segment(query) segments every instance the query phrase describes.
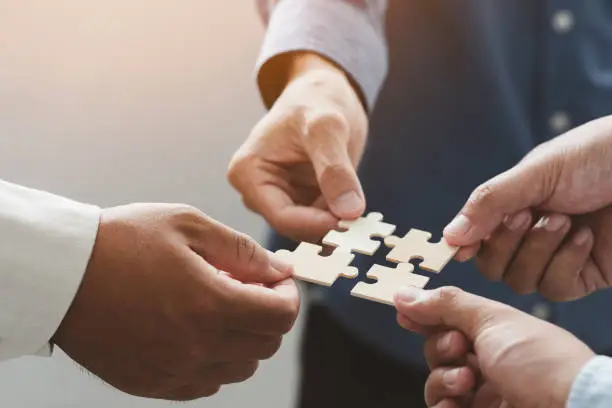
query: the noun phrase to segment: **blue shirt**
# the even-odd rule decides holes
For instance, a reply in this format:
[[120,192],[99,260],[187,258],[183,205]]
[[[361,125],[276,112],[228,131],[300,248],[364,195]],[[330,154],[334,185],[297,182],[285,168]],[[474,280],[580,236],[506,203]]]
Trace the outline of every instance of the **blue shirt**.
[[[386,84],[379,96],[372,115],[368,149],[359,170],[368,203],[368,211],[381,211],[386,221],[398,225],[397,234],[403,235],[411,227],[433,232],[437,241],[443,228],[453,217],[477,185],[512,166],[535,146],[570,128],[612,112],[612,0],[464,0],[460,1],[438,0],[415,1],[399,0],[390,2],[386,29],[388,42],[389,69]],[[552,304],[537,295],[518,296],[502,283],[490,283],[470,264],[451,263],[438,275],[434,275],[428,287],[455,285],[473,293],[495,299],[542,317],[572,332],[599,353],[612,352],[612,291],[602,291],[575,302]],[[424,366],[421,338],[398,328],[394,308],[351,297],[349,293],[356,280],[341,280],[324,292],[323,301],[339,322],[359,338],[393,359]],[[361,280],[372,263],[388,264],[384,258],[388,250],[383,244],[374,257],[358,256],[355,262],[359,267]],[[278,237],[273,237],[274,247],[290,245]]]

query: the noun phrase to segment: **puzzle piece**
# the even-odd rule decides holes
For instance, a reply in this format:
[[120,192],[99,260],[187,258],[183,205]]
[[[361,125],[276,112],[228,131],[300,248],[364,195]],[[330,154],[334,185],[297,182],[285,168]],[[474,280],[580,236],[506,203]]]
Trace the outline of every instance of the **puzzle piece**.
[[347,251],[353,251],[367,255],[373,255],[380,246],[380,242],[370,238],[373,236],[384,238],[392,234],[397,226],[382,222],[383,216],[381,213],[373,212],[364,217],[350,221],[341,220],[337,225],[348,230],[343,232],[332,230],[323,238],[323,244],[334,246]]
[[367,273],[367,278],[376,279],[376,283],[371,284],[364,282],[358,282],[352,290],[350,295],[390,305],[394,304],[393,299],[395,294],[401,287],[412,286],[422,288],[426,285],[429,280],[427,277],[413,273],[414,265],[407,263],[400,263],[396,268],[392,268],[380,265],[373,265]]
[[305,281],[322,285],[330,286],[341,276],[348,278],[356,278],[359,270],[355,267],[348,266],[352,261],[355,255],[347,251],[336,249],[327,257],[320,256],[323,247],[305,242],[301,242],[294,252],[279,249],[276,253],[280,258],[293,265],[294,273],[294,277]]
[[389,262],[404,263],[416,258],[424,260],[419,266],[422,268],[431,272],[440,272],[453,257],[457,252],[459,248],[450,246],[443,237],[438,243],[428,242],[431,237],[430,233],[416,229],[411,229],[403,238],[392,236],[387,237],[384,242],[386,246],[394,248],[388,254],[386,258]]

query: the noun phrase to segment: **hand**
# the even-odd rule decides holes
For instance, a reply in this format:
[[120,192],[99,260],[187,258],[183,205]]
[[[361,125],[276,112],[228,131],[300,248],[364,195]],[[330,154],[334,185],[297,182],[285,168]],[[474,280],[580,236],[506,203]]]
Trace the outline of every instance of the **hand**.
[[529,213],[521,220],[511,216],[488,237],[484,241],[476,259],[477,267],[491,280],[503,280],[518,293],[526,294],[538,291],[545,297],[553,301],[566,301],[576,299],[610,286],[612,265],[612,206],[580,216],[569,216],[561,214],[549,214],[541,217],[534,226],[534,216]]
[[537,147],[513,168],[479,186],[472,194],[460,213],[445,230],[444,234],[449,243],[463,247],[457,255],[457,260],[466,261],[478,253],[477,263],[486,275],[493,279],[503,279],[520,293],[531,293],[537,289],[553,300],[570,300],[585,296],[595,290],[610,286],[612,279],[612,267],[607,254],[610,250],[610,239],[606,228],[599,224],[610,221],[606,208],[612,204],[612,187],[608,176],[612,170],[612,116],[588,123]]
[[231,183],[240,193],[247,207],[263,216],[270,225],[281,234],[297,240],[316,242],[328,231],[334,228],[339,218],[350,219],[359,217],[365,209],[365,200],[355,169],[363,153],[367,129],[367,118],[359,97],[342,71],[332,64],[314,54],[307,53],[295,55],[288,84],[270,111],[254,128],[246,141],[235,154],[229,166],[228,177]]
[[575,379],[582,368],[595,355],[587,346],[565,330],[500,303],[464,292],[456,288],[445,287],[432,291],[410,288],[397,294],[395,301],[398,312],[398,322],[403,328],[423,334],[427,337],[424,350],[431,372],[425,387],[425,398],[428,407],[445,408],[471,407],[475,408],[538,407],[564,407]]
[[[149,204],[112,208],[104,211],[95,245],[81,286],[53,341],[78,363],[118,389],[134,395],[158,399],[189,400],[215,394],[222,385],[245,380],[254,374],[259,360],[271,357],[280,346],[282,335],[289,331],[298,313],[299,303],[298,293],[294,282],[290,279],[291,269],[269,256],[268,252],[251,239],[224,226],[186,206]],[[228,273],[218,273],[216,267]]]

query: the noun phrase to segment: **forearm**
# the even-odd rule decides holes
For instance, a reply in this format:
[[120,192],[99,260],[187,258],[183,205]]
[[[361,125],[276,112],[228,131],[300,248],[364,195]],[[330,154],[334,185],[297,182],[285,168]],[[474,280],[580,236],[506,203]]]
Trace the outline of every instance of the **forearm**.
[[294,0],[266,1],[259,1],[260,10],[268,28],[257,64],[257,77],[260,90],[266,106],[270,107],[278,97],[291,78],[311,69],[331,69],[345,74],[354,86],[368,110],[372,109],[387,73],[387,51],[384,30],[384,23],[387,0]]
[[88,262],[97,232],[100,211],[97,207],[79,203],[47,193],[19,186],[0,180],[0,360],[36,353],[46,346],[64,317],[77,291]]
[[612,406],[612,359],[604,356],[597,356],[584,366],[574,383],[567,403],[567,408],[607,408]]

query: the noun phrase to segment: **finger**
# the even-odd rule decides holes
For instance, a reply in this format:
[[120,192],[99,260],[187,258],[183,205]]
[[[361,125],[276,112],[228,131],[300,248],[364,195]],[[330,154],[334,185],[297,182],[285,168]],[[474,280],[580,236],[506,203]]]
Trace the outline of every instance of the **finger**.
[[589,257],[585,263],[584,267],[580,271],[580,278],[582,282],[582,286],[584,291],[583,297],[593,293],[599,290],[606,289],[610,286],[605,278],[603,273],[592,257]]
[[433,290],[425,290],[413,287],[406,287],[395,294],[395,305],[399,313],[418,324],[425,326],[454,328],[462,332],[472,344],[480,332],[516,310],[501,303],[482,297],[465,292],[455,287],[444,287]]
[[338,219],[331,212],[316,206],[307,206],[297,205],[289,196],[286,192],[274,185],[263,185],[258,187],[258,192],[253,194],[257,203],[256,205],[262,215],[275,231],[282,235],[301,241],[316,242],[320,240],[326,233],[337,225]]
[[344,116],[337,112],[327,111],[309,110],[306,114],[306,125],[303,130],[304,145],[313,165],[321,191],[331,210],[338,217],[344,219],[353,219],[359,217],[365,209],[365,201],[361,185],[357,176],[356,170],[348,155],[348,143],[350,136],[350,125]]
[[205,360],[219,363],[262,360],[266,360],[272,357],[279,349],[282,343],[282,336],[263,335],[245,332],[230,331],[224,335],[222,344],[214,350],[214,355],[207,355]]
[[472,371],[474,373],[477,383],[478,384],[481,379],[482,375],[480,368],[480,367],[477,356],[472,352],[469,352],[467,356],[467,362],[465,365],[469,367]]
[[460,408],[468,405],[462,405],[452,399],[444,399],[431,407],[433,408]]
[[149,398],[166,400],[180,402],[187,402],[212,396],[218,393],[221,387],[219,384],[205,383],[204,384],[190,385],[182,386],[168,391],[158,392],[154,395],[148,396]]
[[524,160],[509,170],[493,178],[479,186],[470,196],[466,203],[459,213],[444,230],[444,236],[451,245],[464,246],[473,244],[491,234],[502,221],[506,215],[514,214],[522,210],[536,206],[541,203],[549,196],[551,187],[548,182],[551,171],[547,162],[537,162],[533,160]]
[[300,241],[316,242],[330,230],[334,228],[338,220],[327,208],[316,201],[311,205],[298,205],[291,194],[291,174],[288,170],[265,162],[257,157],[237,153],[233,159],[228,173],[228,177],[233,187],[241,193],[243,201],[249,209],[263,216],[273,229],[284,236]]
[[470,369],[465,367],[441,367],[433,369],[428,378],[425,387],[425,400],[428,406],[432,406],[446,399],[460,397],[471,393],[475,385],[475,380],[474,375]]
[[445,365],[451,365],[458,366],[467,364],[467,355],[471,345],[464,335],[457,331],[445,331],[434,334],[426,340],[424,347],[424,352],[425,358],[430,369]]
[[589,258],[594,242],[591,230],[587,227],[583,227],[566,240],[557,252],[547,267],[538,287],[541,294],[552,301],[565,301],[574,300],[585,296],[592,292],[597,286],[598,278],[602,275],[598,267]]
[[190,237],[190,247],[205,260],[216,268],[227,272],[235,278],[243,282],[275,283],[292,275],[292,269],[290,265],[273,256],[252,238],[234,230],[208,217],[202,219],[193,223],[194,232]]
[[254,375],[258,368],[259,362],[257,361],[243,361],[245,362],[223,363],[208,365],[200,369],[198,374],[204,381],[206,383],[212,382],[220,385],[238,383],[245,381]]
[[423,336],[427,337],[434,333],[435,329],[417,324],[412,321],[405,316],[398,313],[397,316],[397,321],[400,327],[412,332],[417,333]]
[[484,241],[476,259],[476,263],[480,271],[488,278],[495,281],[501,280],[507,267],[513,258],[522,241],[523,237],[529,228],[532,222],[531,212],[527,211],[522,211],[510,217],[509,217]]
[[475,244],[469,245],[470,246],[461,247],[457,252],[454,258],[456,260],[459,262],[465,262],[470,260],[477,255],[480,250],[482,245],[481,240]]
[[553,214],[542,217],[534,227],[524,237],[519,249],[510,264],[504,276],[504,281],[519,294],[528,294],[536,291],[539,283],[543,276],[548,264],[553,258],[558,248],[562,242],[565,236],[570,231],[571,223],[569,217],[561,214]]
[[218,295],[222,298],[224,322],[226,329],[268,335],[283,335],[291,330],[299,312],[300,304],[299,292],[294,280],[289,278],[277,283],[270,287],[245,284],[227,279],[218,285]]

